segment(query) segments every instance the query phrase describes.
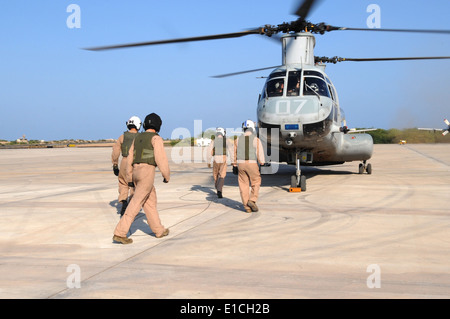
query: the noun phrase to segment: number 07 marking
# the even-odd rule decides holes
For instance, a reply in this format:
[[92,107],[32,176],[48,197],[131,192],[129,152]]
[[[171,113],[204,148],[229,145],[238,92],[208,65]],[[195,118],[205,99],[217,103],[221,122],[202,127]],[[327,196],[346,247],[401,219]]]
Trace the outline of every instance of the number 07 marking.
[[[286,100],[282,101],[277,101],[276,105],[275,110],[277,114],[300,114],[301,111],[305,104],[306,104],[307,100]],[[291,112],[291,106],[292,104],[292,108],[293,112]],[[298,104],[298,105],[295,104],[299,103]]]

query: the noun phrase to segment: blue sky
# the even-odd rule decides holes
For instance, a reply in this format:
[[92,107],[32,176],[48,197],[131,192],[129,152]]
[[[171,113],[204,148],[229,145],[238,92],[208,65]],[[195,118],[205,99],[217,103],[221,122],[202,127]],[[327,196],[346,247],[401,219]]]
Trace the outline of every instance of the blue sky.
[[[291,21],[297,18],[292,14],[296,1],[240,0],[219,1],[201,0],[131,1],[105,0],[16,0],[1,2],[0,19],[0,139],[13,140],[24,135],[29,139],[57,140],[66,138],[95,139],[117,138],[126,129],[125,121],[134,114],[142,118],[152,112],[158,113],[163,121],[161,135],[166,138],[171,136],[174,129],[184,127],[194,134],[194,120],[202,120],[202,129],[220,126],[237,129],[246,118],[256,120],[256,105],[264,80],[256,77],[269,75],[270,70],[221,79],[209,78],[214,75],[281,64],[281,47],[263,36],[253,35],[240,38],[95,52],[82,50],[86,47],[233,32],[261,26]],[[443,119],[450,116],[450,60],[429,61],[373,62],[345,62],[327,65],[326,71],[335,85],[350,127],[404,128],[409,127],[444,127]],[[449,29],[450,0],[431,0],[427,2],[412,0],[348,0],[338,1],[324,0],[312,12],[307,19],[315,23],[324,22],[334,25],[366,28],[368,4],[376,4],[381,8],[381,28]],[[337,31],[322,35],[316,35],[315,56],[339,56],[347,58],[450,55],[450,35],[439,35],[346,31]],[[70,14],[66,10],[70,4],[77,4],[81,10],[81,28],[68,28],[66,21]]]

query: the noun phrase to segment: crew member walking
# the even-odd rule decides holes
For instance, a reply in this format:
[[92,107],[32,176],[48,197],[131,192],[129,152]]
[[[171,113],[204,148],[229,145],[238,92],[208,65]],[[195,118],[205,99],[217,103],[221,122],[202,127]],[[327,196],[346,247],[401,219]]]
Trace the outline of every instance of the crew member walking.
[[154,186],[154,182],[156,167],[158,167],[164,179],[164,183],[168,183],[170,178],[170,171],[167,157],[165,152],[162,138],[157,134],[160,130],[162,122],[160,117],[156,113],[152,113],[146,116],[143,125],[145,132],[140,133],[135,139],[130,149],[130,155],[128,159],[128,163],[127,180],[135,186],[135,191],[122,218],[121,218],[114,231],[113,241],[128,244],[132,243],[132,238],[127,238],[127,234],[134,220],[142,207],[148,222],[151,229],[158,239],[169,234],[169,230],[162,225],[157,209],[157,201],[156,190]]
[[[121,135],[113,146],[112,154],[111,156],[113,167],[113,171],[116,176],[118,176],[118,183],[119,181],[118,191],[119,193],[118,200],[122,205],[120,214],[122,218],[128,203],[128,198],[133,195],[133,188],[130,188],[126,179],[126,175],[127,159],[129,152],[129,150],[137,134],[141,127],[141,122],[140,118],[136,116],[132,116],[126,123],[128,130]],[[122,159],[119,166],[119,161],[120,155],[122,155]]]
[[[265,162],[264,151],[260,139],[255,135],[256,131],[254,121],[248,120],[242,124],[244,134],[237,138],[235,142],[234,153],[235,162],[233,162],[233,173],[238,175],[238,181],[242,202],[247,213],[259,211],[256,203],[258,198],[261,182],[261,178],[258,163],[263,166]],[[249,189],[249,185],[250,183],[251,191]]]
[[227,160],[228,156],[232,156],[234,151],[234,147],[233,143],[226,138],[226,132],[224,128],[218,127],[216,130],[215,139],[209,146],[207,150],[207,162],[209,166],[212,158],[213,162],[213,176],[217,193],[218,199],[223,197],[222,193],[225,179],[227,171]]

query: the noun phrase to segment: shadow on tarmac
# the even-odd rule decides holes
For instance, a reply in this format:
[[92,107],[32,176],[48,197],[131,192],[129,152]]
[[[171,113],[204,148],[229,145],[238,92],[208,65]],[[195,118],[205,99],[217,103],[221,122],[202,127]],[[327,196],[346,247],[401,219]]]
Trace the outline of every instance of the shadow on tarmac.
[[[277,172],[273,174],[261,174],[262,180],[261,187],[278,187],[283,190],[289,191],[290,185],[290,179],[292,175],[295,175],[296,167],[293,165],[283,164],[279,164]],[[332,166],[329,170],[328,166],[324,166],[320,168],[315,166],[302,166],[301,170],[303,175],[305,175],[307,180],[312,178],[318,175],[347,175],[358,174],[355,168],[355,172],[344,170],[340,170],[340,165],[335,165],[337,166]],[[233,175],[232,173],[227,173],[225,180],[225,185],[238,187],[238,180],[237,175]]]
[[[207,196],[205,200],[224,205],[229,208],[239,210],[244,210],[243,204],[239,201],[226,197],[226,187],[239,187],[238,181],[238,177],[231,172],[227,172],[224,183],[224,191],[223,198],[218,198],[215,188],[210,186],[204,186],[196,184],[191,186],[190,191],[203,191]],[[277,187],[285,191],[289,191],[290,185],[290,177],[295,174],[296,169],[294,165],[283,164],[279,164],[278,171],[274,174],[261,174],[262,180],[261,187]],[[335,169],[329,169],[325,167],[321,168],[310,166],[302,166],[302,174],[306,175],[307,180],[319,175],[346,175],[359,174],[356,172],[338,170],[340,169],[338,164]],[[129,236],[139,230],[148,235],[155,236],[148,224],[143,220],[147,220],[145,215],[141,210],[136,217],[129,231]],[[109,203],[110,207],[115,207],[120,217],[121,205],[118,200],[114,200]],[[213,178],[211,175],[211,181]]]
[[[223,193],[223,198],[218,198],[217,194],[214,188],[213,187],[197,185],[193,185],[190,190],[193,191],[201,191],[207,194],[206,200],[221,204],[227,207],[234,209],[242,210],[244,209],[242,203],[238,201],[228,198],[227,199],[226,192],[226,188],[223,189],[224,195]],[[238,187],[237,181],[236,177],[236,181],[235,185],[231,185],[227,184],[227,180],[228,178],[229,180],[228,173],[225,179],[225,185]]]
[[118,216],[119,214],[120,216],[121,206],[122,208],[121,204],[119,204],[118,200],[114,200],[112,201],[108,204],[112,207],[116,208]]

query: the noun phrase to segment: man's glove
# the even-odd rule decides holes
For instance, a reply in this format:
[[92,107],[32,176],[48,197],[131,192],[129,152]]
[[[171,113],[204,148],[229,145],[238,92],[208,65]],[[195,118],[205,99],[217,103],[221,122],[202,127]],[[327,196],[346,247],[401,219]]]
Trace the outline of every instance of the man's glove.
[[131,187],[135,188],[133,187],[135,187],[134,182],[128,182],[128,186]]
[[113,171],[115,176],[118,176],[119,174],[119,170],[118,165],[113,165]]
[[237,166],[233,166],[233,173],[234,175],[238,175],[238,167]]

